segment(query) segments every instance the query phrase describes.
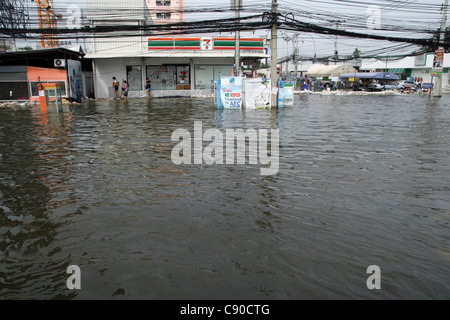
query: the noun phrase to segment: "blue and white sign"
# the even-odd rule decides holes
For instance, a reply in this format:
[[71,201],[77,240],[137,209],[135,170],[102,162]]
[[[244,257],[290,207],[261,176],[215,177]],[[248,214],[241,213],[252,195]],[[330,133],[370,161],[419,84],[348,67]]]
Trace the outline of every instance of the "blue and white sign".
[[224,108],[242,108],[242,77],[220,77],[220,96],[221,106]]
[[294,95],[293,88],[286,87],[284,88],[279,88],[278,95],[278,107],[282,107],[293,106],[294,99]]

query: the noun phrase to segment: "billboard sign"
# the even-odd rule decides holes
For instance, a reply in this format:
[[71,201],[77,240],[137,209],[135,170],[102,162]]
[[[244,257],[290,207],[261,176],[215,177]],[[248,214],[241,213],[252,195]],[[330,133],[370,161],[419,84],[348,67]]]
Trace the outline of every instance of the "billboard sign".
[[68,68],[69,90],[69,96],[74,99],[78,102],[81,102],[81,100],[83,96],[82,75],[81,68],[81,62],[79,61],[72,60],[68,60]]
[[221,82],[220,87],[220,95],[221,105],[225,108],[242,108],[242,83],[243,77],[221,77],[220,80]]
[[444,49],[439,49],[435,51],[434,61],[433,63],[432,76],[437,77],[441,77],[443,73],[444,59]]

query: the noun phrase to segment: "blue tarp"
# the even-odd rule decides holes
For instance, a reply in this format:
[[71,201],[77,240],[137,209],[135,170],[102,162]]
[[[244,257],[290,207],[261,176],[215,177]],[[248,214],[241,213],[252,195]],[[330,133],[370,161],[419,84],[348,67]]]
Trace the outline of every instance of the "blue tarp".
[[338,77],[341,79],[347,79],[351,78],[362,79],[386,80],[399,80],[399,76],[394,73],[386,72],[379,72],[377,73],[348,73],[342,74]]

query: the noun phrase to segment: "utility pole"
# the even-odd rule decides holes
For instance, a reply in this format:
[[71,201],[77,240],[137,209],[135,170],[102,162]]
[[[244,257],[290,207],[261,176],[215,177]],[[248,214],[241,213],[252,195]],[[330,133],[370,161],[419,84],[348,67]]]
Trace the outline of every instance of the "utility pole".
[[[339,57],[338,50],[338,35],[336,32],[335,41],[335,52],[334,57],[335,61],[335,65],[337,65]],[[338,20],[337,22],[336,20],[336,31],[338,31],[339,27],[339,23],[342,22]]]
[[286,77],[289,77],[289,42],[291,39],[290,37],[286,35],[285,39],[286,41],[286,67],[285,65],[286,73]]
[[[240,30],[236,31],[235,40],[235,62],[236,72],[235,76],[240,76]],[[242,0],[234,0],[234,4],[235,12],[236,23],[239,23],[240,15],[240,4]]]
[[294,87],[295,89],[297,85],[298,71],[297,55],[298,51],[298,34],[296,34],[293,39],[294,43],[294,54],[293,58],[295,70],[294,78],[295,84],[294,83]]
[[[445,3],[443,9],[443,16],[441,24],[439,42],[439,49],[444,49],[443,44],[445,40],[446,27],[448,10],[449,0],[445,0]],[[441,97],[442,95],[442,76],[444,75],[439,76],[435,77],[435,81],[434,96],[437,97]],[[444,67],[442,64],[442,68]]]
[[[272,14],[271,45],[271,84],[272,88],[277,87],[277,82],[278,78],[277,73],[277,59],[278,61],[277,52],[277,43],[278,39],[277,34],[277,6],[277,0],[272,0]],[[271,94],[272,109],[277,107],[277,95]]]

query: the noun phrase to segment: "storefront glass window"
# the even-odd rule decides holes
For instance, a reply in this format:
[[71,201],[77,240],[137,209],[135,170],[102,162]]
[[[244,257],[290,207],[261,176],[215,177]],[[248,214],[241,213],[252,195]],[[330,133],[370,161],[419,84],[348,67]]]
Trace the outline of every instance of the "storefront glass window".
[[151,80],[152,84],[152,90],[177,90],[177,85],[190,86],[190,66],[186,65],[177,65],[179,66],[171,65],[167,65],[165,66],[147,66],[146,72],[146,76]]
[[210,87],[211,80],[213,80],[214,69],[213,66],[195,66],[195,89],[206,89]]
[[182,85],[189,85],[190,83],[190,67],[188,66],[177,66],[177,84]]
[[139,91],[143,90],[142,81],[142,67],[140,66],[127,66],[127,82],[129,87],[129,91]]
[[218,79],[219,78],[219,74],[220,72],[220,76],[231,76],[232,68],[232,66],[230,65],[226,66],[226,65],[224,66],[214,66],[214,79]]
[[29,100],[27,82],[0,82],[0,100]]
[[146,75],[151,81],[152,85],[152,90],[176,90],[176,66],[147,66]]
[[[42,81],[39,83],[59,83],[60,85],[61,90],[62,94],[63,97],[67,96],[65,82],[61,81]],[[30,82],[31,89],[31,93],[32,97],[37,97],[39,96],[38,83],[39,82]]]
[[219,73],[221,77],[222,76],[231,76],[231,71],[232,65],[218,65],[214,66],[196,65],[195,68],[195,89],[209,89],[211,86],[211,81],[219,78]]

